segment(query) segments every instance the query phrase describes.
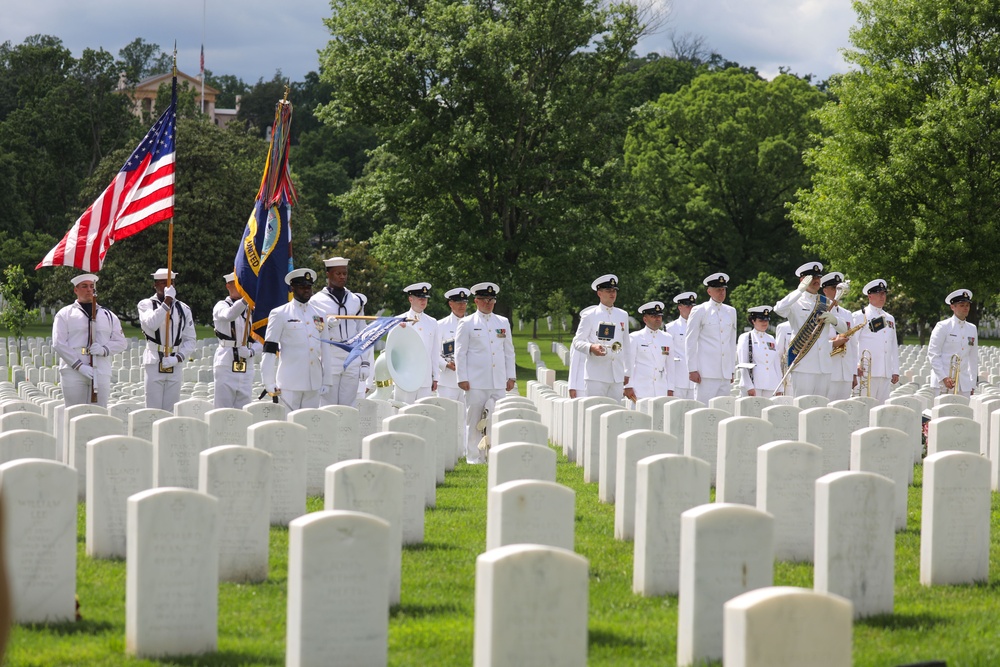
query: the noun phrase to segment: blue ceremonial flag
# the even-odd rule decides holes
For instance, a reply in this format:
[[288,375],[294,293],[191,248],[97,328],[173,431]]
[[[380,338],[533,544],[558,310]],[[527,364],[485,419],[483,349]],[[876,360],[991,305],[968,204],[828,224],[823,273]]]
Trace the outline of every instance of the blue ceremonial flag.
[[345,369],[356,359],[369,349],[384,335],[407,318],[402,317],[390,317],[378,318],[360,332],[343,342],[325,340],[323,341],[350,352],[344,363]]
[[270,147],[255,205],[246,225],[235,259],[236,287],[253,311],[252,335],[262,342],[271,310],[287,303],[290,297],[290,290],[284,279],[286,274],[293,269],[290,217],[291,209],[297,197],[289,176],[288,163],[290,144],[291,104],[284,99],[277,106]]

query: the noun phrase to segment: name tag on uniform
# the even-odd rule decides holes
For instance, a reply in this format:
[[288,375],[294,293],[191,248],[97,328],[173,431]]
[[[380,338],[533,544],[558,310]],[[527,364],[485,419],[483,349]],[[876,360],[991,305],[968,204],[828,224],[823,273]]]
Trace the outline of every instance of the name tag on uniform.
[[290,319],[286,321],[288,322],[286,323],[297,323],[301,321],[297,319]]
[[506,338],[506,329],[500,328],[502,329],[496,329],[496,337],[499,338]]
[[613,340],[615,333],[615,329],[613,324],[609,323],[599,323],[597,330],[597,338],[600,340]]
[[868,327],[872,333],[877,333],[885,328],[886,324],[885,318],[882,316],[876,318],[869,321]]

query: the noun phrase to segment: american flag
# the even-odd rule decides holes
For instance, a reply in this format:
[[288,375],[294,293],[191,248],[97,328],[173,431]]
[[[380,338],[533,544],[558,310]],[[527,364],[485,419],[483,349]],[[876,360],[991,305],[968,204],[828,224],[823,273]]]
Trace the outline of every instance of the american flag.
[[92,273],[101,269],[109,247],[116,241],[126,238],[143,230],[149,226],[173,216],[176,107],[176,97],[153,126],[108,187],[80,217],[62,240],[45,257],[36,267],[55,266],[72,266]]

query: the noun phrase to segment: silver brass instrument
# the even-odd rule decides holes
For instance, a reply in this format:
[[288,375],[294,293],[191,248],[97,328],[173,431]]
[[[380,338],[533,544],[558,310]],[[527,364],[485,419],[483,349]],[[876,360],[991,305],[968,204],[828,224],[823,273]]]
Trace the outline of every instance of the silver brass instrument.
[[953,386],[950,393],[954,394],[958,394],[959,390],[959,379],[961,364],[961,357],[957,354],[953,354],[950,359],[949,376],[953,383]]
[[870,350],[863,350],[860,356],[859,369],[859,377],[858,388],[859,396],[863,395],[867,397],[871,397],[870,376],[872,365],[872,356]]

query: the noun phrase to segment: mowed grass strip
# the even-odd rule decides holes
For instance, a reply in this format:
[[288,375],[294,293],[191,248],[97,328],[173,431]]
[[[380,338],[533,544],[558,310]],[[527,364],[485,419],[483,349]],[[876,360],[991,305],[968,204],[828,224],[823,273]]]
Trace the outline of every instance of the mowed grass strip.
[[[148,661],[125,658],[125,564],[121,561],[98,561],[83,556],[84,514],[79,507],[78,589],[84,621],[50,626],[15,627],[6,664],[13,666],[91,665],[284,665],[288,530],[272,528],[269,580],[260,584],[221,584],[219,592],[219,652],[205,656]],[[460,463],[437,491],[437,507],[426,512],[425,543],[404,549],[401,603],[390,611],[389,664],[399,666],[472,665],[475,561],[485,546],[486,508],[486,467]],[[922,469],[918,465],[910,495],[908,528],[897,535],[895,613],[859,621],[854,628],[854,657],[856,666],[882,666],[945,658],[949,665],[1000,665],[1000,601],[996,565],[1000,560],[1000,501],[993,495],[991,574],[988,584],[927,588],[919,584],[919,536]],[[614,507],[597,501],[597,484],[583,484],[582,470],[559,455],[556,481],[576,490],[576,550],[590,561],[589,665],[676,665],[677,597],[645,598],[632,594],[632,544],[613,540]],[[775,584],[809,587],[813,584],[811,564],[776,563]],[[308,511],[322,510],[322,500],[310,498]]]

